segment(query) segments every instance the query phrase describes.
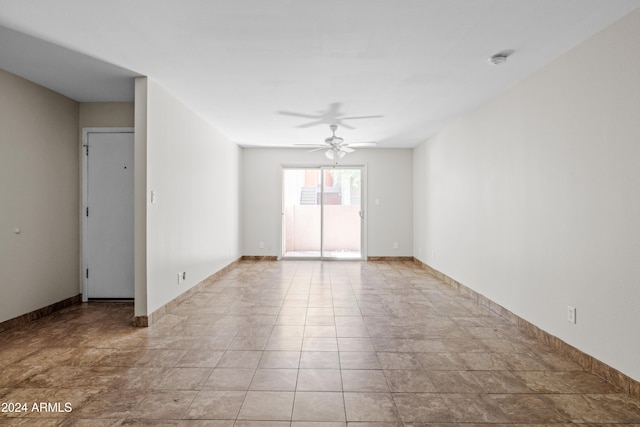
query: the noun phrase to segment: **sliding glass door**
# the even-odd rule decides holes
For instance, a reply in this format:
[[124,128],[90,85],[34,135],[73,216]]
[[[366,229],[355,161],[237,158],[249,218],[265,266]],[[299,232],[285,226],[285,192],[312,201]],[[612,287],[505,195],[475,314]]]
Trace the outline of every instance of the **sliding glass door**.
[[321,195],[321,169],[283,169],[283,208],[282,241],[283,249],[282,256],[292,258],[317,258],[321,256],[322,250],[321,242],[322,238],[322,231],[320,227],[322,214]]
[[361,194],[361,169],[354,169],[331,168],[322,170],[324,179],[321,229],[322,229],[322,258],[362,259],[361,248],[362,239]]
[[283,168],[282,258],[345,259],[363,259],[363,214],[361,204],[363,190],[362,167],[330,167],[310,168]]

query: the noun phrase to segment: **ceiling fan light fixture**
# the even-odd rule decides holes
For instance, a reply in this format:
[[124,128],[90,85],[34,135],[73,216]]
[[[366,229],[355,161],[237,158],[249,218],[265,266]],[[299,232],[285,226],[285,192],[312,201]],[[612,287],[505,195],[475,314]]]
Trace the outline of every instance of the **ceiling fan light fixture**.
[[376,142],[365,142],[345,143],[343,138],[335,135],[337,127],[336,125],[331,125],[330,128],[332,132],[332,135],[324,140],[324,144],[294,144],[299,146],[313,147],[309,152],[324,150],[324,154],[327,159],[335,160],[337,165],[338,159],[343,159],[345,155],[355,151],[353,147],[365,147],[376,146]]

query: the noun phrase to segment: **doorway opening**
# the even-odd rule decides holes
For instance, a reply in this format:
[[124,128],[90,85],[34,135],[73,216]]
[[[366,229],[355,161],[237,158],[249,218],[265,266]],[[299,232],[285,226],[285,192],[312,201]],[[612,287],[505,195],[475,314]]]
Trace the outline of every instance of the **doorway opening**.
[[282,245],[281,258],[286,259],[325,259],[358,260],[364,259],[364,212],[362,208],[362,202],[364,191],[364,166],[320,166],[299,168],[293,167],[283,167],[282,174],[283,195],[282,206]]

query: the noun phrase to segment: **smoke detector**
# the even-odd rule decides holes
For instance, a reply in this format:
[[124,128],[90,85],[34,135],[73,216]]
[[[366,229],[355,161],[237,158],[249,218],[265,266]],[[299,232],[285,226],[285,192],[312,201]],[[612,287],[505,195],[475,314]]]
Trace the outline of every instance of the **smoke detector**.
[[507,62],[507,58],[514,53],[514,50],[505,50],[498,53],[497,53],[489,58],[489,62],[495,65],[505,64],[503,63]]

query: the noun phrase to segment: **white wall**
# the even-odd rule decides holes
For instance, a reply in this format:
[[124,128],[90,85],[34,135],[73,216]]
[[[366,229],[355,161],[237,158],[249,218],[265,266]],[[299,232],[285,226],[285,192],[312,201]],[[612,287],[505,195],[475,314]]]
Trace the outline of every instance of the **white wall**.
[[[635,379],[640,380],[640,207],[640,57],[638,51],[640,36],[640,10],[578,46],[503,95],[461,119],[414,150],[414,252],[419,259],[491,299],[534,324]],[[577,325],[566,321],[567,304],[577,307]]]
[[[340,163],[346,165],[367,165],[368,182],[365,188],[368,205],[364,209],[367,216],[368,236],[367,256],[412,256],[412,151],[408,149],[376,149],[366,148],[347,155]],[[265,148],[243,148],[243,181],[242,186],[244,219],[243,224],[243,254],[251,256],[280,256],[281,204],[281,165],[300,166],[332,165],[321,152],[310,153],[305,149]],[[265,249],[259,249],[259,242],[265,242]],[[393,249],[393,242],[398,242],[398,249]],[[379,205],[374,204],[376,199],[380,201]]]
[[[146,144],[146,169],[146,191],[136,193],[136,198],[146,197],[146,300],[136,301],[136,315],[149,314],[206,278],[240,257],[240,170],[241,149],[230,141],[151,79],[137,79],[136,84],[136,145]],[[139,157],[145,151],[136,147],[136,168],[145,160]],[[177,283],[177,272],[187,272],[187,280],[181,284]],[[136,277],[136,297],[138,297],[142,283]],[[145,261],[137,251],[137,269]],[[150,204],[150,191],[157,195],[156,203]],[[142,182],[138,178],[136,186]]]
[[147,207],[149,203],[149,192],[147,186],[147,123],[148,119],[147,108],[148,77],[139,77],[135,79],[134,126],[134,250],[134,316],[146,316],[151,313],[148,309],[147,292]]
[[[72,100],[0,69],[0,272],[2,272],[0,306],[0,322],[16,317],[76,295],[80,293],[79,270],[79,179],[78,104]],[[20,228],[21,234],[14,234],[14,228]]]

